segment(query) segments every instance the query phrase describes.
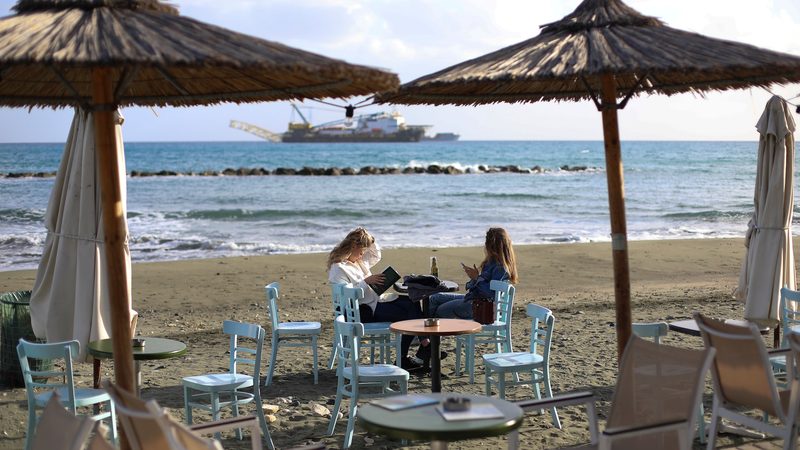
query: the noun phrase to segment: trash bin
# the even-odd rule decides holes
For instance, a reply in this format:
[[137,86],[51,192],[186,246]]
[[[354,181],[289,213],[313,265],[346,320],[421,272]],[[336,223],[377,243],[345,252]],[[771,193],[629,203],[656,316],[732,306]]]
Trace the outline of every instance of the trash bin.
[[[37,341],[32,329],[30,314],[30,303],[31,291],[15,291],[0,294],[0,384],[5,386],[14,387],[24,386],[24,381],[22,375],[16,348],[20,338],[32,341]],[[51,360],[36,360],[32,369],[37,370],[47,370],[53,365]]]

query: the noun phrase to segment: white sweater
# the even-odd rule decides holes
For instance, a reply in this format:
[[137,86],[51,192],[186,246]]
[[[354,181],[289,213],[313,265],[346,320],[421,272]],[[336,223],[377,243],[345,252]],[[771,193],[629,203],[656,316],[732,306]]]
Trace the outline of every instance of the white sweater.
[[364,280],[373,273],[369,269],[379,262],[381,258],[381,252],[379,247],[375,244],[367,250],[359,261],[355,263],[346,260],[332,265],[329,270],[329,282],[333,284],[342,283],[352,284],[353,286],[362,288],[364,292],[364,297],[360,302],[360,304],[369,306],[374,312],[378,302],[391,301],[397,298],[396,294],[385,293],[379,297]]

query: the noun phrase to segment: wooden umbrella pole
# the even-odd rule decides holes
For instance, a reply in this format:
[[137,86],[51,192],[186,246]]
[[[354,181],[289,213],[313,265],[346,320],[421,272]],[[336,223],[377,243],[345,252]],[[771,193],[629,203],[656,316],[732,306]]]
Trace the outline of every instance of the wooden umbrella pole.
[[621,358],[631,333],[630,287],[626,221],[624,199],[624,184],[616,100],[616,86],[613,74],[607,74],[602,77],[602,114],[610,217],[612,237],[612,256],[613,260],[618,358]]
[[102,106],[93,112],[98,163],[98,173],[101,184],[102,217],[104,228],[104,238],[109,295],[112,321],[112,332],[115,378],[116,385],[129,392],[134,393],[134,371],[130,324],[130,309],[128,281],[125,269],[125,218],[123,213],[121,185],[117,144],[115,136],[114,109],[110,106],[113,102],[111,70],[107,68],[94,68],[92,74],[93,105]]

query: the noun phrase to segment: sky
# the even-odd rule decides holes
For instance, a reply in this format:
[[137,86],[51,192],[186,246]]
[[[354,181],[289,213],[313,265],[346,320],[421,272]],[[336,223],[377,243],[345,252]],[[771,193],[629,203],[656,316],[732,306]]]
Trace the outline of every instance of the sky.
[[[182,15],[283,44],[355,63],[383,68],[398,74],[402,83],[538,35],[540,25],[555,21],[573,11],[580,1],[576,0],[181,0],[173,1]],[[431,132],[456,132],[465,140],[602,140],[601,116],[590,101],[577,102],[548,102],[461,107],[449,106],[372,106],[356,110],[358,114],[396,110],[404,115],[409,124],[432,125]],[[761,88],[704,95],[644,96],[633,98],[619,114],[621,140],[758,140],[754,126],[771,94]],[[629,0],[625,3],[644,14],[657,17],[672,27],[800,56],[800,0]],[[230,141],[259,140],[247,133],[228,127],[231,119],[245,121],[276,132],[284,132],[292,115],[287,101],[241,105],[228,104],[209,107],[175,108],[125,108],[123,135],[126,141]],[[0,142],[63,142],[66,138],[73,111],[68,110],[0,108]],[[307,101],[303,110],[314,124],[343,118],[342,110]],[[788,99],[800,95],[800,84],[771,88],[772,92]],[[14,1],[0,0],[0,16],[10,15]],[[789,101],[800,105],[800,97]]]

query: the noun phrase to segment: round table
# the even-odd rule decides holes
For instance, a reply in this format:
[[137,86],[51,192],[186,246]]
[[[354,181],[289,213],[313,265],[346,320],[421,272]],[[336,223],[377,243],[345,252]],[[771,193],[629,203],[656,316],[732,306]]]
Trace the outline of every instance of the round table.
[[442,449],[447,448],[447,442],[465,439],[499,436],[514,432],[508,439],[517,439],[516,430],[522,423],[523,410],[515,404],[499,398],[464,394],[423,394],[440,400],[444,398],[454,396],[469,398],[472,405],[483,403],[490,403],[503,413],[503,418],[446,421],[437,409],[438,403],[393,411],[371,404],[360,406],[358,412],[358,423],[368,431],[396,439],[423,440],[431,440],[431,448]]
[[[134,363],[135,361],[135,384],[136,394],[139,395],[141,383],[141,361],[146,360],[155,360],[172,358],[182,356],[187,352],[187,348],[185,344],[179,341],[165,338],[151,337],[146,337],[144,346],[140,347],[136,346],[132,348]],[[99,359],[113,359],[113,343],[112,339],[102,339],[104,340],[91,341],[88,345],[86,352],[95,358],[95,365],[94,382],[96,388],[99,384]]]
[[[400,334],[429,337],[431,342],[431,374],[432,392],[436,393],[441,392],[441,373],[440,340],[441,336],[450,336],[476,333],[482,330],[482,324],[471,320],[453,319],[447,319],[441,318],[437,326],[429,327],[425,325],[425,319],[416,319],[394,322],[390,326],[390,330]],[[400,339],[398,335],[398,350],[397,354],[400,355]]]

